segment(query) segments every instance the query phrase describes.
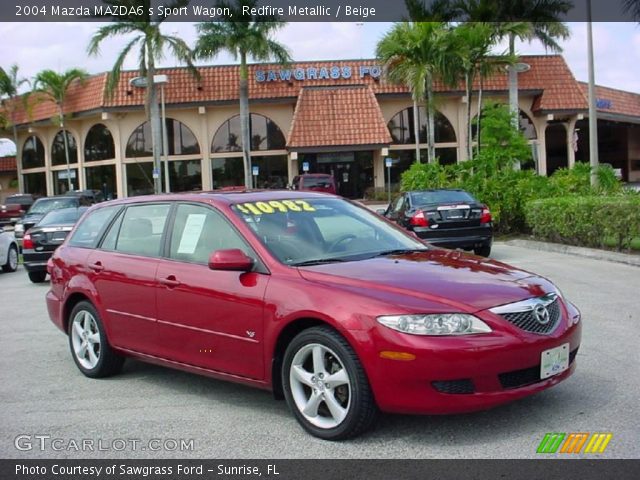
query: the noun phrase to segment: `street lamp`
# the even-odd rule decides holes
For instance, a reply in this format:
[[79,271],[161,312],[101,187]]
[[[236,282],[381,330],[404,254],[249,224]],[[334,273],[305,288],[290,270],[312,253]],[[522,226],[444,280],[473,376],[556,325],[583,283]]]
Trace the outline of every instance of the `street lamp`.
[[593,42],[592,25],[592,17],[591,0],[587,0],[587,13],[588,53],[588,74],[589,78],[588,87],[589,115],[589,139],[590,161],[591,170],[590,183],[592,187],[596,187],[598,183],[597,171],[596,170],[599,164],[598,139],[596,98],[595,83]]
[[[169,169],[168,160],[168,138],[166,128],[166,119],[165,98],[164,85],[168,83],[168,75],[154,75],[153,80],[154,85],[161,85],[161,111],[162,133],[162,151],[164,159],[165,185],[165,190],[168,194],[170,190]],[[130,80],[130,85],[137,88],[147,88],[147,77],[136,77]],[[154,171],[159,175],[161,165],[154,162]],[[156,150],[158,146],[154,144],[152,149]]]

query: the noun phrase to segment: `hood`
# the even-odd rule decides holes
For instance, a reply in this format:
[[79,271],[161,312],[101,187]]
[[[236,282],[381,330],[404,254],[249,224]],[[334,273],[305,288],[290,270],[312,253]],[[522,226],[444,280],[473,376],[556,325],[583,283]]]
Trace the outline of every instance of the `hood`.
[[554,289],[553,285],[545,279],[496,261],[456,251],[437,249],[431,251],[388,256],[359,261],[329,264],[298,268],[302,277],[310,281],[343,285],[353,288],[362,289],[384,301],[384,293],[408,295],[433,301],[469,312],[477,311],[542,295]]

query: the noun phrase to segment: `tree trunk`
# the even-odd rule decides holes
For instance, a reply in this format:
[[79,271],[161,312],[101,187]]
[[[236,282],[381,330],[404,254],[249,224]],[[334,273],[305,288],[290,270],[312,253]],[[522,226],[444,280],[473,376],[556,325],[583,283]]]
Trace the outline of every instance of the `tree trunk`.
[[67,192],[72,190],[71,178],[70,173],[70,166],[69,151],[67,133],[65,127],[64,118],[64,114],[62,106],[64,100],[62,98],[59,108],[60,122],[60,126],[62,130],[64,145],[66,165],[67,179]]
[[415,162],[417,163],[421,163],[420,156],[420,136],[419,113],[419,106],[417,101],[414,97],[413,102],[413,119],[414,125],[415,147],[415,153],[416,151]]
[[484,78],[482,74],[480,76],[480,86],[478,96],[478,111],[476,124],[477,128],[477,144],[476,151],[478,155],[481,150],[481,127],[482,105],[482,99],[484,83]]
[[147,88],[149,111],[152,140],[153,162],[153,169],[154,191],[157,195],[162,192],[161,173],[162,128],[160,112],[157,95],[157,90],[154,83],[155,69],[155,63],[150,50],[147,46]]
[[467,71],[465,74],[465,81],[467,101],[466,110],[467,140],[466,145],[467,155],[467,159],[471,160],[473,155],[472,148],[472,122],[471,113],[472,91],[472,83],[473,79],[471,74]]
[[[518,73],[515,65],[509,65],[508,69],[509,85],[509,101],[513,127],[517,129],[519,128],[518,121],[519,112],[518,91]],[[515,55],[515,35],[510,33],[509,40],[509,50],[511,56]],[[516,160],[513,165],[514,170],[520,170],[520,161]]]
[[428,153],[428,162],[432,163],[436,161],[435,152],[435,130],[434,119],[433,96],[433,87],[431,75],[427,75],[426,86],[427,98],[427,131]]
[[248,91],[248,71],[246,53],[241,51],[240,58],[241,63],[240,68],[240,116],[242,143],[242,147],[244,170],[245,187],[249,189],[253,187],[252,174],[252,169],[250,153],[251,149],[250,140],[250,121]]

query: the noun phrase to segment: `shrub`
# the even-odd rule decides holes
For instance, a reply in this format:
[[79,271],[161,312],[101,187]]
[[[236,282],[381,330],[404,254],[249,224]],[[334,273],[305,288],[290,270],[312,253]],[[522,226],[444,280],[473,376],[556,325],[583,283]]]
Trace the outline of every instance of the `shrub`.
[[633,194],[597,196],[571,196],[536,200],[528,203],[526,209],[526,220],[534,236],[544,240],[588,247],[604,248],[606,239],[614,239],[617,250],[630,249],[632,240],[640,237],[640,195]]

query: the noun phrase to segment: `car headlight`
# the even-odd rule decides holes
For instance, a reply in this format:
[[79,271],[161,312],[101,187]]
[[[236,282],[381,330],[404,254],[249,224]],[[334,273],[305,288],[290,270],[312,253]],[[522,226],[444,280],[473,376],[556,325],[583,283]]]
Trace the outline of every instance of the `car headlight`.
[[377,321],[381,324],[387,327],[404,333],[416,335],[447,336],[448,335],[462,335],[488,333],[492,331],[488,325],[478,318],[473,315],[458,313],[442,314],[406,315],[381,316],[377,317]]

